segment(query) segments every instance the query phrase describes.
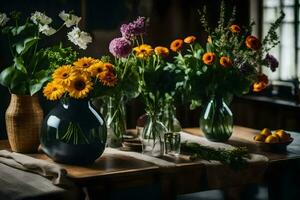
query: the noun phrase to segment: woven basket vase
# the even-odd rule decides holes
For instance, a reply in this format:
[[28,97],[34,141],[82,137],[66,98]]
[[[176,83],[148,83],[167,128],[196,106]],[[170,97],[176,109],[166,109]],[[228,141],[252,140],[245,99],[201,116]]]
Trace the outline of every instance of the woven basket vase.
[[43,111],[39,103],[38,97],[37,95],[33,96],[25,96],[12,94],[10,103],[8,108],[7,108],[5,116],[6,120],[6,126],[8,138],[12,151],[16,152],[25,153],[33,153],[37,151],[39,144],[39,137],[43,119]]

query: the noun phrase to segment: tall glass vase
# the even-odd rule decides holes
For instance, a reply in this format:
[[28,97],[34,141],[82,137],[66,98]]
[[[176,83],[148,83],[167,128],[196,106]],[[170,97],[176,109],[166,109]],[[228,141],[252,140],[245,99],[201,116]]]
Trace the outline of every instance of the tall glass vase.
[[232,113],[230,109],[225,102],[223,97],[217,95],[212,97],[205,107],[203,107],[203,111],[200,118],[200,127],[204,134],[207,139],[212,141],[219,142],[223,142],[228,140],[232,134],[233,130],[233,117]]
[[157,157],[162,156],[164,152],[164,145],[163,143],[164,135],[168,130],[160,120],[159,115],[156,113],[147,113],[147,120],[144,127],[141,135],[142,147],[143,153],[146,154]]
[[107,144],[110,147],[120,147],[122,146],[123,136],[126,132],[126,113],[125,104],[123,100],[123,98],[109,97],[107,99],[107,105],[106,122],[108,135]]

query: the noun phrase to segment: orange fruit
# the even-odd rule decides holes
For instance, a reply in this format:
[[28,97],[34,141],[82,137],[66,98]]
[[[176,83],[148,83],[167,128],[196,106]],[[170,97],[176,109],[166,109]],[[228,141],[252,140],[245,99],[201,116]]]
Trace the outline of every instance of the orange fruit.
[[269,137],[267,136],[272,135],[272,132],[269,130],[271,129],[265,128],[261,130],[260,133],[260,134],[266,136],[264,137]]
[[258,134],[254,137],[255,142],[256,141],[264,142],[266,137],[264,135]]
[[278,143],[279,142],[279,138],[275,136],[271,135],[269,135],[265,140],[266,143]]
[[283,142],[290,140],[290,134],[288,134],[283,130],[279,130],[275,131],[275,133],[279,138],[280,141]]

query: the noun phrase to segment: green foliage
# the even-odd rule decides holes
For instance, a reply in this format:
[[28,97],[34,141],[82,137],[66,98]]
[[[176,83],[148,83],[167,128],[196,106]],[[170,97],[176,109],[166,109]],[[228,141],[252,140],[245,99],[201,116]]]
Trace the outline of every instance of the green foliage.
[[221,163],[229,165],[232,169],[238,170],[244,167],[247,163],[246,159],[251,157],[250,156],[246,147],[238,147],[233,149],[227,150],[229,149],[220,149],[222,148],[216,149],[210,147],[204,146],[203,146],[197,143],[182,143],[181,146],[181,153],[191,155],[191,160],[198,159],[202,159],[210,161],[213,160],[220,161]]
[[[246,39],[251,33],[254,22],[245,27],[238,26],[240,31],[235,32],[231,30],[231,26],[235,24],[236,7],[232,7],[232,13],[228,16],[226,12],[224,0],[220,7],[220,18],[215,28],[209,26],[206,16],[206,7],[204,6],[203,10],[199,12],[201,25],[208,34],[208,38],[206,43],[202,45],[197,42],[188,45],[180,51],[174,57],[174,63],[167,66],[185,78],[179,79],[177,83],[177,89],[181,91],[182,99],[191,103],[190,108],[193,109],[205,102],[213,95],[223,96],[223,97],[235,95],[240,96],[246,94],[259,75],[261,66],[266,65],[265,56],[268,51],[279,43],[276,30],[280,25],[284,17],[283,11],[280,16],[272,25],[266,36],[262,41],[262,45],[257,51],[246,46]],[[214,53],[215,58],[212,64],[206,64],[203,60],[203,55],[208,52]],[[221,57],[225,57],[229,58],[232,64],[228,67],[224,67],[220,62]]]
[[39,48],[38,42],[43,38],[39,31],[39,26],[30,21],[29,18],[23,19],[21,17],[21,13],[15,11],[10,14],[10,18],[14,20],[14,25],[8,25],[2,28],[1,31],[7,38],[9,43],[9,49],[13,57],[12,65],[3,70],[0,74],[0,84],[7,87],[11,93],[22,95],[35,95],[51,77],[50,76],[53,70],[59,65],[71,63],[76,59],[77,53],[70,48],[63,48],[62,45],[45,49]]

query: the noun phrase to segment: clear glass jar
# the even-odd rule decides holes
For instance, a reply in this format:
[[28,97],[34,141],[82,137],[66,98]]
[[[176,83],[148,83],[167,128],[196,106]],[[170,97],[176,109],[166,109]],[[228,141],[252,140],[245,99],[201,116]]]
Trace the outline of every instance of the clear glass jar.
[[163,141],[164,139],[164,135],[167,131],[167,129],[164,125],[159,119],[159,115],[155,114],[151,114],[147,113],[147,119],[140,137],[142,142],[142,150],[144,154],[148,154],[152,156],[158,157],[163,155],[164,153],[164,145]]
[[108,100],[106,104],[107,105],[106,122],[108,135],[107,144],[110,147],[121,147],[122,145],[123,139],[123,135],[127,134],[126,133],[126,113],[125,104],[122,98],[108,97]]

